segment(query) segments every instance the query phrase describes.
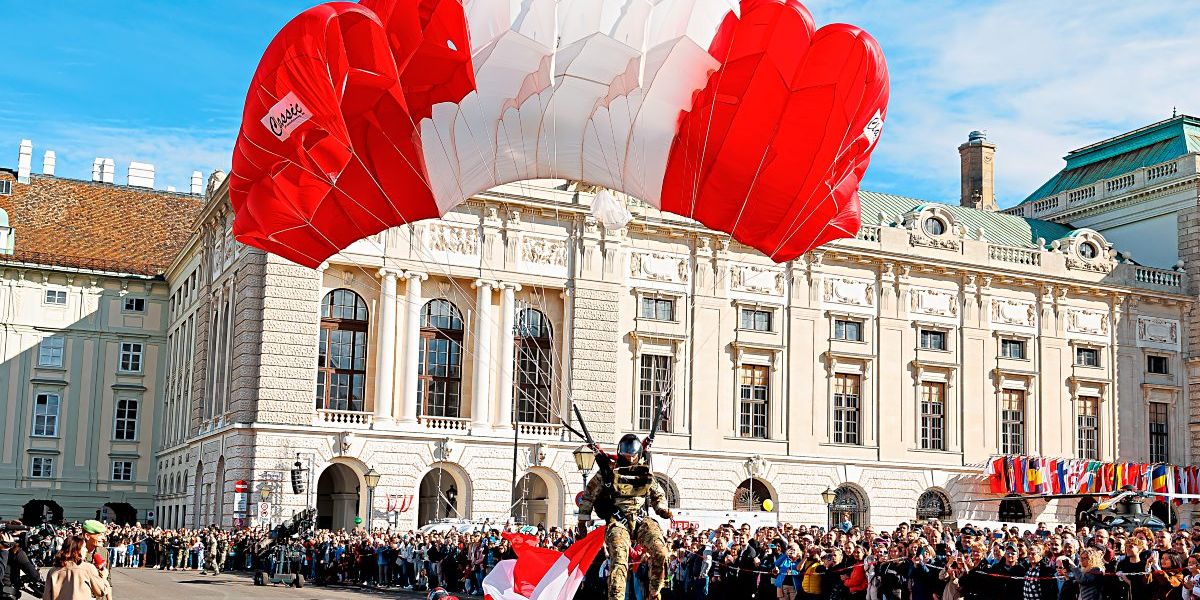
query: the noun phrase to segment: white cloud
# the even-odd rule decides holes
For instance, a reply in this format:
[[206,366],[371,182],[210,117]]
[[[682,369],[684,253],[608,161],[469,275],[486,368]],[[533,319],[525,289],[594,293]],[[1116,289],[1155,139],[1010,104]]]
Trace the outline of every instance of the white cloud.
[[816,1],[811,5],[818,22],[845,21],[864,27],[878,38],[890,63],[893,84],[888,126],[872,167],[884,175],[908,180],[937,199],[953,201],[958,195],[958,147],[971,129],[984,129],[998,146],[997,186],[1002,206],[1020,201],[1063,166],[1061,158],[1070,150],[1169,117],[1174,105],[1183,112],[1200,109],[1200,88],[1189,77],[1200,69],[1200,55],[1190,50],[1193,33],[1177,5],[1109,2],[1077,3],[1006,1],[977,4],[870,2],[866,4]]

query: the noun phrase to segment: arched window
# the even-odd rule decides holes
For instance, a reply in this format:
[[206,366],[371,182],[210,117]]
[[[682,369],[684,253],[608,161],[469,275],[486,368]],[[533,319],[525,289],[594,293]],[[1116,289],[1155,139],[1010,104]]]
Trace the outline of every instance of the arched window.
[[854,527],[864,527],[867,523],[868,510],[869,506],[865,497],[854,487],[847,485],[841,485],[835,491],[835,499],[829,507],[831,513],[830,517],[832,526],[840,526],[847,521]]
[[940,491],[934,489],[930,489],[922,493],[917,502],[917,519],[922,521],[926,520],[935,519],[946,521],[951,519],[953,515],[952,506],[948,498]]
[[521,311],[515,329],[516,354],[515,359],[515,389],[517,405],[517,421],[524,423],[551,423],[553,357],[552,350],[553,342],[550,322],[543,312],[528,308]]
[[360,296],[351,290],[337,289],[326,294],[321,305],[321,317],[316,397],[316,408],[321,409],[351,411],[364,411],[367,353],[368,312],[366,304]]
[[1031,514],[1028,504],[1023,498],[1007,498],[1000,502],[998,519],[1003,523],[1025,523],[1029,521]]
[[741,483],[735,492],[733,500],[733,510],[738,511],[761,511],[765,510],[763,506],[764,501],[769,499],[773,501],[770,491],[764,483],[756,478],[746,480]]
[[667,504],[670,509],[679,508],[679,494],[677,489],[673,483],[667,476],[660,474],[656,474],[655,478],[657,482],[662,489],[666,497]]
[[461,391],[463,323],[460,311],[449,300],[436,299],[426,303],[422,310],[419,358],[419,369],[418,402],[425,416],[458,418],[461,413]]

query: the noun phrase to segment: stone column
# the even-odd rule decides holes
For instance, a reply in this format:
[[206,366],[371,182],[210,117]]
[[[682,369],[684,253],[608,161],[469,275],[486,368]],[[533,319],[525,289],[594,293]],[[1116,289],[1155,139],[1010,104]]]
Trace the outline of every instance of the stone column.
[[496,429],[510,429],[513,421],[514,373],[514,352],[515,292],[521,289],[520,284],[506,283],[500,283],[501,297],[500,341],[499,356],[499,410],[495,423]]
[[377,359],[374,402],[374,421],[373,428],[385,427],[393,422],[393,410],[396,334],[396,316],[397,270],[381,269],[379,273],[382,278],[380,308],[378,315],[379,325],[377,340]]
[[477,298],[474,349],[474,368],[472,384],[472,432],[485,432],[490,430],[490,385],[493,362],[491,354],[492,346],[492,331],[495,326],[493,320],[491,303],[492,293],[495,282],[482,280],[478,280],[473,284],[477,291]]
[[421,312],[423,307],[422,288],[422,281],[428,278],[427,274],[409,271],[404,275],[407,281],[405,303],[406,317],[403,394],[400,422],[407,426],[414,426],[417,422],[419,350],[421,323]]

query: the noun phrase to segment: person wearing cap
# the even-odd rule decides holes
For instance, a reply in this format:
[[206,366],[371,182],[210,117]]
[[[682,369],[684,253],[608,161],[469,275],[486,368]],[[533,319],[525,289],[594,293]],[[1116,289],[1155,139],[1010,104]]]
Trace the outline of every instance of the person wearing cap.
[[[107,559],[107,549],[103,546],[108,530],[104,524],[96,520],[86,520],[82,525],[85,544],[84,561],[93,564],[106,582],[111,581],[111,575]],[[104,599],[111,600],[111,589]]]
[[1026,566],[1021,564],[1020,557],[1020,550],[1015,542],[1009,542],[1003,546],[1003,558],[990,569],[989,573],[994,576],[993,598],[1006,600],[1022,598],[1023,589],[1023,578],[1028,570]]
[[19,597],[21,588],[23,584],[23,574],[31,580],[37,582],[37,587],[42,587],[42,579],[38,570],[18,544],[16,531],[21,531],[26,528],[18,521],[10,521],[4,530],[0,532],[0,564],[3,568],[2,580],[3,592],[14,598]]

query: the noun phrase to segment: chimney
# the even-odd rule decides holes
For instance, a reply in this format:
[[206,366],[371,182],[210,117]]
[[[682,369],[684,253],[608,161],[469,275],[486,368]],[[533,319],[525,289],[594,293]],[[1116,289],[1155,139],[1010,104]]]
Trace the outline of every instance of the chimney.
[[18,170],[17,182],[29,185],[30,181],[32,160],[32,150],[33,148],[31,140],[26,139],[21,141],[19,149]]
[[128,169],[127,182],[129,186],[137,187],[154,188],[155,167],[151,164],[135,162],[131,162]]
[[204,193],[203,184],[203,174],[199,171],[193,171],[190,182],[190,193],[194,195],[200,195]]
[[102,180],[103,158],[96,158],[93,163],[92,172],[92,182],[101,182]]
[[994,160],[996,145],[987,140],[985,133],[978,131],[971,131],[967,142],[959,146],[961,177],[961,187],[960,206],[990,211],[998,211],[994,190]]
[[101,182],[109,184],[113,184],[115,175],[115,163],[113,159],[109,158],[104,158],[101,163]]
[[47,176],[54,176],[56,164],[56,155],[55,151],[46,151],[44,155],[43,168],[43,174]]

